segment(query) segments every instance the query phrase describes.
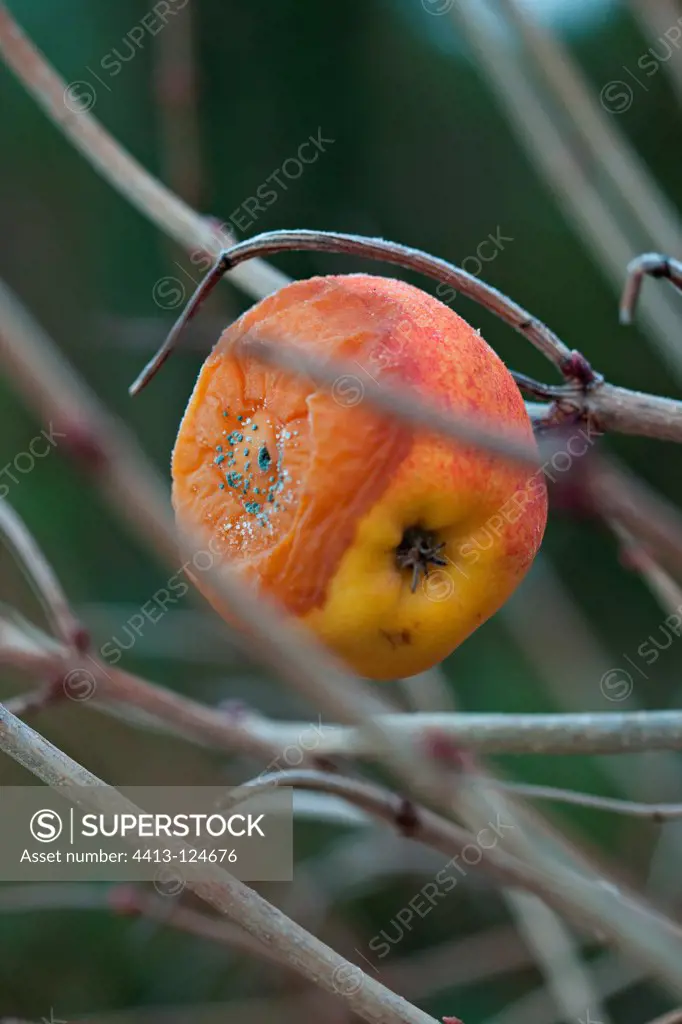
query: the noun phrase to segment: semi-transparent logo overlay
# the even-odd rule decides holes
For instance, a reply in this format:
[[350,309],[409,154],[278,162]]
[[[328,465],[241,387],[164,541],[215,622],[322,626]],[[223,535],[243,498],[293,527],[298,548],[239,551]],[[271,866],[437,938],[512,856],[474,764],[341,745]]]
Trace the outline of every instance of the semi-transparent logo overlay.
[[252,795],[247,788],[227,790],[223,787],[127,787],[115,791],[108,786],[86,787],[66,786],[56,790],[40,786],[0,787],[0,881],[153,881],[159,890],[173,895],[181,891],[188,880],[204,877],[220,867],[244,881],[291,881],[293,877],[293,822],[292,789],[278,787]]

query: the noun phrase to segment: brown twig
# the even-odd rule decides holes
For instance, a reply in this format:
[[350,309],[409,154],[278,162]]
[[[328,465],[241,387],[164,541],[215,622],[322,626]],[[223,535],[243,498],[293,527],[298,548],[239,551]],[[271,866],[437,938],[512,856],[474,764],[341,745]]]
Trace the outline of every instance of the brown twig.
[[[423,750],[428,749],[430,741],[437,737],[443,746],[449,743],[454,750],[482,753],[595,754],[637,753],[647,750],[682,750],[682,710],[661,711],[552,713],[416,713],[388,716],[385,720],[387,727],[399,742],[409,740]],[[315,751],[322,756],[345,756],[372,760],[377,753],[370,738],[360,729],[328,724]],[[277,736],[281,742],[293,742],[305,726],[302,722],[273,723],[264,721],[258,728],[264,735]]]
[[682,610],[682,588],[650,553],[643,544],[637,541],[616,519],[608,523],[622,546],[622,560],[627,567],[639,573],[662,608],[670,615],[680,614]]
[[405,387],[385,386],[376,382],[368,375],[357,376],[363,372],[351,362],[331,359],[320,359],[298,348],[278,345],[250,332],[249,336],[239,347],[246,353],[268,364],[274,365],[311,378],[318,384],[331,388],[339,379],[357,381],[363,398],[379,410],[386,411],[410,424],[424,428],[452,440],[467,442],[532,469],[538,469],[540,464],[536,449],[490,428],[488,423],[478,423],[474,417],[457,417],[427,403]]
[[[382,986],[288,918],[254,891],[216,865],[206,864],[186,880],[187,887],[258,941],[264,943],[295,970],[320,988],[345,1000],[358,1015],[373,1024],[435,1024],[432,1018]],[[141,813],[137,807],[55,747],[0,705],[0,748],[51,787],[80,786],[79,795],[84,804],[104,813]],[[350,977],[360,980],[360,985],[344,985],[343,980]],[[188,847],[178,840],[178,847]]]
[[568,399],[567,408],[572,406],[599,430],[641,436],[682,443],[682,402],[676,400],[634,391],[605,382],[597,385],[577,401],[574,396]]
[[[178,537],[167,494],[156,472],[124,428],[102,411],[95,398],[59,357],[55,346],[7,289],[0,285],[0,358],[40,416],[52,416],[62,426],[68,453],[74,455],[108,500],[160,558],[178,570],[178,546],[193,553],[211,549],[211,537]],[[235,633],[236,639],[316,704],[322,692],[325,696],[329,713],[343,721],[361,721],[357,708],[361,706],[372,715],[387,709],[387,705],[342,669],[300,626],[282,617],[273,606],[244,588],[234,569],[210,566],[205,572],[220,600],[244,626],[244,633]],[[379,745],[386,750],[388,741],[384,736]],[[261,641],[249,648],[255,636]]]
[[280,966],[289,966],[284,958],[267,944],[252,937],[247,931],[219,917],[209,916],[180,904],[176,901],[163,899],[152,895],[147,891],[133,885],[121,885],[111,889],[107,895],[106,904],[117,913],[127,916],[141,916],[167,927],[198,937],[226,945],[234,951],[256,957]]
[[[180,735],[200,744],[210,744],[213,748],[234,754],[245,754],[267,762],[280,755],[283,748],[274,736],[260,735],[249,719],[209,707],[112,666],[107,666],[90,654],[74,652],[65,646],[49,643],[35,629],[30,636],[16,625],[0,618],[0,665],[9,665],[42,678],[67,683],[70,677],[74,680],[76,700],[115,712],[117,708],[138,711],[170,727]],[[5,701],[5,705],[14,715],[21,716],[37,711],[54,697],[53,686]]]
[[[303,769],[293,769],[260,776],[244,784],[227,798],[223,806],[230,809],[238,803],[251,799],[254,795],[280,787],[288,787],[327,794],[347,801],[373,817],[386,822],[402,836],[423,844],[453,859],[457,859],[465,848],[477,843],[476,835],[416,803],[409,802],[384,788],[360,779],[354,779],[342,775]],[[562,906],[561,895],[554,893],[543,884],[542,876],[495,845],[486,850],[483,845],[478,844],[482,852],[481,869],[503,884],[520,886],[551,900],[555,898]]]
[[651,803],[612,798],[549,786],[536,785],[523,783],[498,781],[497,785],[500,789],[514,793],[529,799],[553,801],[641,818],[646,818],[658,822],[682,817],[682,803]]
[[[458,749],[483,753],[532,754],[629,754],[657,750],[682,750],[682,709],[656,711],[557,713],[422,713],[379,715],[378,722],[404,747],[409,742],[418,752],[425,752],[434,736]],[[66,647],[39,643],[16,624],[0,619],[0,662],[41,677],[78,669],[98,682],[92,701],[104,711],[110,710],[108,702],[139,709],[161,723],[170,724],[180,735],[225,751],[270,758],[289,746],[296,746],[311,724],[304,721],[277,722],[248,713],[234,717],[89,658],[76,662]],[[340,756],[371,760],[382,758],[373,738],[363,727],[326,723],[320,727],[314,753],[322,758]],[[24,697],[9,703],[14,713],[24,706]]]
[[[87,111],[74,112],[64,103],[66,84],[54,71],[24,34],[4,6],[0,3],[0,53],[41,106],[98,171],[145,215],[177,241],[191,251],[205,251],[217,257],[229,241],[143,169],[101,126]],[[578,404],[601,428],[678,441],[682,441],[682,404],[605,384],[588,392]],[[555,362],[571,357],[571,351],[551,331],[520,307],[492,289],[496,302],[509,311],[508,323],[536,337],[535,343]],[[232,280],[255,298],[261,298],[288,283],[290,279],[256,258],[245,267],[238,267],[229,275]],[[471,287],[480,295],[489,287],[473,277]],[[624,261],[617,264],[617,273],[622,281]],[[466,293],[467,281],[459,277],[461,292]]]
[[[153,177],[105,131],[96,119],[82,106],[65,81],[51,68],[2,3],[0,7],[0,53],[8,65],[54,123],[102,176],[145,216],[190,252],[204,252],[216,257],[226,244],[226,235],[218,231],[210,220],[199,215]],[[232,274],[232,280],[248,294],[259,299],[282,287],[290,279],[260,260]]]
[[[679,214],[652,177],[645,164],[618,125],[617,120],[600,104],[570,53],[557,36],[543,26],[539,19],[529,14],[517,0],[496,0],[497,4],[517,30],[558,106],[564,111],[595,164],[604,172],[611,187],[622,199],[632,218],[649,237],[652,244],[666,251],[676,252],[682,240]],[[648,5],[656,0],[647,0]]]
[[[479,63],[519,139],[528,152],[539,173],[547,182],[616,292],[620,294],[625,266],[642,247],[641,234],[634,235],[630,221],[624,222],[619,209],[611,207],[597,185],[586,174],[582,151],[575,148],[576,123],[571,120],[562,128],[561,105],[551,102],[552,96],[532,78],[530,62],[522,51],[515,50],[502,33],[492,31],[477,0],[461,0],[451,7],[452,17],[477,56]],[[657,344],[676,374],[682,373],[682,355],[676,341],[679,325],[677,311],[664,291],[644,294],[642,305],[645,320]]]
[[628,325],[631,321],[640,295],[644,277],[649,276],[656,279],[668,280],[678,291],[682,291],[682,263],[674,258],[656,253],[646,253],[632,260],[627,268],[627,275],[620,306],[620,322]]
[[[349,253],[380,259],[413,269],[457,286],[525,335],[572,380],[566,385],[546,385],[518,373],[513,374],[522,389],[537,397],[551,398],[560,418],[583,418],[600,429],[682,442],[682,402],[634,391],[606,383],[579,353],[571,352],[555,334],[520,307],[475,277],[439,259],[395,243],[338,233],[302,230],[267,232],[240,243],[227,250],[199,286],[162,346],[147,364],[131,387],[130,392],[135,395],[149,382],[173,351],[185,326],[198,310],[203,299],[227,269],[258,254],[269,255],[280,251],[307,249]],[[426,422],[445,436],[462,436],[463,430],[450,415],[447,419],[416,398],[408,398],[384,381],[380,388],[368,373],[358,374],[357,368],[337,366],[325,359],[325,365],[299,349],[290,351],[250,332],[248,347],[262,352],[262,358],[301,373],[306,373],[318,382],[331,385],[340,378],[353,378],[369,400],[409,420]],[[461,275],[473,282],[468,292],[462,286]],[[483,435],[478,443],[491,447]]]
[[[407,750],[399,749],[392,733],[385,731],[374,716],[381,703],[371,699],[363,688],[315,649],[287,630],[275,612],[256,605],[227,573],[218,586],[228,605],[235,607],[247,623],[252,636],[268,641],[267,654],[284,673],[289,682],[313,698],[331,714],[358,725],[375,746],[375,756],[397,770],[408,784],[429,790],[438,802],[453,809],[441,776]],[[0,42],[12,66],[56,119],[66,127],[70,136],[110,180],[114,179],[140,208],[155,215],[178,238],[186,229],[194,234],[197,221],[178,223],[183,210],[168,204],[168,195],[153,189],[150,197],[143,195],[150,182],[126,154],[122,164],[120,151],[106,135],[104,145],[100,129],[80,113],[75,117],[64,116],[55,104],[54,86],[60,82],[18,31],[4,9],[0,17]],[[586,891],[586,876],[577,880],[551,856],[544,856],[547,876],[553,888],[565,888],[567,898],[578,912],[597,913],[605,928],[677,988],[682,984],[676,943],[671,939],[671,925],[640,904],[634,904],[615,890],[602,886],[602,879],[594,877],[594,891]],[[564,368],[569,378],[588,370],[584,360],[574,359]],[[162,520],[163,541],[170,537]],[[214,237],[205,251],[214,251]],[[114,171],[107,173],[107,162]],[[470,812],[470,804],[463,810]]]
[[[284,230],[263,233],[229,247],[222,252],[213,267],[199,285],[162,346],[139,375],[129,390],[135,395],[150,381],[175,348],[182,330],[225,274],[241,264],[259,257],[290,251],[311,251],[350,254],[379,260],[419,272],[431,278],[458,288],[462,293],[492,312],[528,339],[570,379],[574,376],[577,363],[576,355],[543,323],[496,289],[460,268],[420,250],[382,239],[318,230]],[[585,371],[589,376],[589,369],[583,359]]]
[[[629,5],[633,13],[639,22],[645,34],[653,45],[658,45],[670,30],[679,23],[682,11],[677,0],[629,0]],[[660,66],[668,77],[680,103],[682,103],[682,64],[673,58],[656,62],[656,71]]]
[[52,568],[20,517],[4,498],[0,498],[0,534],[15,556],[19,564],[38,596],[55,633],[68,646],[83,650],[87,643],[87,635],[83,626],[74,614],[58,579]]
[[597,512],[607,521],[616,521],[666,565],[678,573],[682,573],[682,517],[676,508],[654,492],[643,482],[617,463],[613,458],[607,459],[593,457],[589,464],[585,463],[579,478],[587,498]]

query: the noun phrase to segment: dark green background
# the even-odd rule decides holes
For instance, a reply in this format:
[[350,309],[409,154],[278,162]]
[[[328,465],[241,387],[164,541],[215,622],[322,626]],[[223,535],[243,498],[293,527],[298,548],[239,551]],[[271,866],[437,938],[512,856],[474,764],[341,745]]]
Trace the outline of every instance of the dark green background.
[[[617,326],[616,297],[528,159],[448,18],[429,15],[416,0],[266,0],[192,0],[201,176],[186,198],[223,220],[318,129],[335,143],[261,215],[251,231],[287,227],[317,227],[383,235],[461,262],[498,229],[513,240],[483,272],[487,279],[543,318],[614,382],[674,396],[680,387],[641,331]],[[250,304],[240,291],[225,285],[194,331],[196,346],[175,356],[149,390],[132,402],[126,388],[173,320],[153,302],[154,284],[165,275],[184,277],[193,265],[106,184],[47,120],[12,77],[1,71],[0,231],[2,273],[102,399],[126,421],[165,474],[178,422],[202,358],[220,327]],[[508,609],[491,621],[450,658],[444,667],[459,705],[470,710],[597,710],[677,704],[682,645],[673,644],[635,685],[632,700],[616,704],[603,698],[599,678],[660,628],[664,615],[638,578],[621,565],[613,539],[598,523],[554,508],[539,565]],[[102,909],[46,909],[37,890],[20,911],[9,911],[9,887],[0,887],[0,1012],[37,1020],[51,1012],[64,1019],[134,1008],[224,1002],[291,988],[291,982],[216,946]],[[167,580],[167,571],[127,533],[80,473],[57,452],[41,462],[9,495],[42,545],[100,645]],[[9,6],[67,81],[89,80],[98,90],[94,113],[144,165],[169,183],[169,159],[154,77],[161,37],[146,36],[136,56],[109,78],[99,64],[151,8],[139,1],[15,0]],[[237,697],[275,716],[307,713],[225,642],[225,632],[187,597],[171,619],[148,629],[124,663],[131,669],[211,703]],[[110,783],[202,783],[237,780],[251,767],[128,728],[76,705],[41,713],[36,726]],[[510,775],[607,793],[682,798],[679,762],[621,758],[619,785],[606,759],[530,758],[500,760]],[[662,71],[617,120],[675,203],[680,195],[680,112]],[[566,41],[598,91],[648,46],[622,4],[583,27],[563,27]],[[624,876],[644,886],[661,827],[595,813],[561,811],[556,818],[617,862]],[[506,910],[494,892],[467,883],[416,927],[390,955],[396,958],[506,920]],[[484,1020],[542,982],[530,968],[491,982],[440,989],[422,1005],[435,1016],[455,1012],[469,1024]],[[363,949],[429,877],[419,874],[372,884],[369,893],[349,894],[333,908],[355,926]],[[603,442],[678,504],[682,499],[681,452],[669,444],[611,437]],[[518,336],[461,297],[455,304],[513,368],[551,380],[550,367]],[[41,428],[4,380],[0,384],[0,462],[10,461]],[[618,1022],[643,1021],[669,1006],[659,988],[640,983],[609,1004]],[[277,264],[293,276],[369,267],[358,260],[303,254],[282,257]],[[38,622],[40,613],[10,559],[1,554],[1,597]],[[326,854],[343,833],[337,828],[307,825],[298,830],[298,857]],[[604,654],[595,653],[549,585],[548,572],[555,572]],[[668,910],[679,908],[675,866],[668,862],[669,878],[661,897]],[[519,620],[540,637],[534,659],[516,634]],[[0,696],[18,692],[26,681],[4,672]],[[8,761],[0,762],[0,781],[26,780]],[[287,892],[266,890],[278,902]]]

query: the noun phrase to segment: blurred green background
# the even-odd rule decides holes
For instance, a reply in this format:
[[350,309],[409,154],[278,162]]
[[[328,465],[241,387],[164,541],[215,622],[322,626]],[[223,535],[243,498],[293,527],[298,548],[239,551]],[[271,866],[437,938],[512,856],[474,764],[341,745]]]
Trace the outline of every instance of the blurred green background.
[[[21,24],[106,127],[148,168],[205,214],[244,224],[241,236],[279,227],[315,227],[381,235],[462,263],[491,235],[506,239],[482,275],[542,318],[614,382],[676,397],[681,385],[644,332],[617,323],[617,295],[523,149],[452,19],[434,0],[348,0],[335,4],[295,0],[178,0],[162,31],[131,44],[129,35],[153,6],[139,1],[13,0],[9,5]],[[251,304],[237,288],[223,285],[191,331],[190,340],[138,400],[129,399],[126,388],[173,322],[176,300],[192,290],[199,269],[109,187],[61,136],[10,74],[0,71],[2,134],[0,173],[1,273],[108,407],[125,420],[165,474],[178,423],[202,359],[223,325]],[[516,597],[443,665],[454,701],[468,710],[606,710],[677,705],[682,643],[672,642],[650,666],[637,657],[638,645],[660,632],[664,614],[638,577],[621,564],[613,538],[599,523],[554,506],[541,558]],[[67,1019],[173,1006],[187,1009],[183,1020],[199,1020],[197,1005],[214,1004],[214,1020],[258,1019],[241,1001],[272,995],[283,1002],[303,990],[289,976],[161,924],[111,913],[106,886],[54,892],[0,885],[0,1015]],[[12,487],[8,496],[40,542],[99,646],[122,631],[127,619],[167,580],[167,571],[132,538],[75,467],[55,451]],[[469,1024],[490,1019],[543,984],[533,964],[513,966],[491,981],[479,976],[519,945],[502,899],[474,875],[413,928],[376,967],[380,981],[390,965],[474,934],[490,943],[464,979],[455,954],[413,998],[434,1016],[455,1012]],[[122,663],[131,670],[209,703],[239,699],[275,717],[311,715],[231,645],[225,629],[188,595],[156,628],[150,624]],[[237,781],[258,768],[137,730],[71,703],[38,714],[35,727],[110,783],[208,783]],[[297,831],[297,858],[308,863],[330,903],[314,927],[331,940],[344,921],[362,952],[434,871],[425,865],[369,874],[351,870],[369,840],[364,831],[304,822]],[[680,909],[679,830],[583,810],[559,809],[554,819],[618,866],[622,878],[651,889],[670,913]],[[623,78],[650,46],[626,3],[568,2],[531,5],[563,39],[598,93],[606,83]],[[628,758],[501,758],[495,763],[515,778],[651,799],[682,799],[682,763],[672,756]],[[680,110],[663,63],[622,113],[610,113],[675,204],[679,196]],[[682,503],[682,453],[669,443],[618,437],[600,441],[674,502]],[[454,303],[514,369],[551,381],[551,368],[524,340],[460,296]],[[42,426],[3,379],[0,383],[0,463],[11,462]],[[627,976],[607,1004],[618,1022],[644,1021],[671,1005],[660,987]],[[339,257],[297,253],[276,261],[291,276],[360,269],[389,274],[390,267]],[[0,598],[41,624],[40,611],[10,557],[0,553]],[[319,131],[330,143],[295,181],[281,174],[282,164]],[[277,171],[286,185],[254,221],[240,205]],[[599,686],[605,671],[624,669],[628,696]],[[0,697],[20,692],[28,681],[3,671]],[[13,763],[0,759],[0,782],[30,781]],[[283,907],[292,893],[271,885],[262,891]],[[599,168],[584,159],[585,182],[599,182]],[[554,1020],[551,998],[533,1020]]]

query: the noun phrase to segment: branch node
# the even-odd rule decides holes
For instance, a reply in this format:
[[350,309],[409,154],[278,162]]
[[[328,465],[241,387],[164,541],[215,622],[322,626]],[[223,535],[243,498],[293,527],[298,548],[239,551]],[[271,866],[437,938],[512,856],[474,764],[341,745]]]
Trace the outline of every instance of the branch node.
[[431,729],[424,733],[424,739],[427,751],[431,759],[461,771],[472,771],[475,766],[473,756],[469,750],[463,748],[447,734],[439,729]]
[[569,357],[563,360],[560,367],[562,372],[567,379],[574,381],[579,384],[584,392],[604,382],[603,376],[595,371],[585,356],[577,350],[572,350]]
[[407,798],[402,798],[398,811],[396,812],[395,821],[396,826],[403,835],[409,838],[415,835],[419,826],[419,820],[416,806],[413,801]]

